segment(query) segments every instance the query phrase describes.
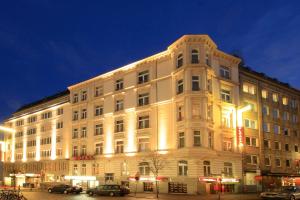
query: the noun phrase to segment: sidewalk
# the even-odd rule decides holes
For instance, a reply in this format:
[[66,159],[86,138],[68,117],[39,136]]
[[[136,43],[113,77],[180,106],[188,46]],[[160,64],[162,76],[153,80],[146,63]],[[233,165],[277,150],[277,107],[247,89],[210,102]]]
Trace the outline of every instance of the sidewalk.
[[[179,194],[159,194],[159,199],[170,199],[183,200],[187,200],[187,198],[190,200],[197,200],[201,199],[210,200],[218,200],[218,198],[219,198],[217,194],[203,195],[197,195]],[[255,193],[256,194],[221,194],[220,197],[221,200],[258,200],[260,199],[259,195]],[[130,198],[131,197],[147,199],[156,199],[156,194],[152,193],[138,193],[137,192],[136,197],[134,193],[129,194]]]

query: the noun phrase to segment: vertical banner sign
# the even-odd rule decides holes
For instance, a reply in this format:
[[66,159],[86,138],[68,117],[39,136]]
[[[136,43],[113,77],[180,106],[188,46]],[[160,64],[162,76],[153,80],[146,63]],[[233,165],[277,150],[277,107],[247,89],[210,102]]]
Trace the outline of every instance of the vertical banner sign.
[[237,145],[239,146],[243,146],[244,144],[244,127],[237,127],[237,135],[236,133],[237,139]]

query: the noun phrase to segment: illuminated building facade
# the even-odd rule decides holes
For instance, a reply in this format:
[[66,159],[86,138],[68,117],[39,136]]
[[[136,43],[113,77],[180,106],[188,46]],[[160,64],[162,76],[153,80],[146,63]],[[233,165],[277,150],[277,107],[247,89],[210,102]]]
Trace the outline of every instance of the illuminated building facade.
[[239,69],[240,79],[240,101],[241,105],[251,105],[252,109],[243,113],[243,117],[245,140],[245,145],[243,151],[243,162],[245,187],[250,191],[277,187],[281,185],[300,184],[299,173],[300,168],[299,164],[300,154],[298,149],[300,138],[299,108],[300,92],[287,84],[267,76],[261,73],[257,73],[249,68],[241,66]]
[[[277,91],[280,101],[283,94],[289,98],[289,102],[299,96],[296,90],[286,88],[280,84],[271,84],[251,72],[239,67],[240,59],[219,50],[214,42],[206,35],[184,35],[162,52],[85,81],[68,87],[68,91],[20,109],[10,118],[5,121],[5,126],[15,129],[15,133],[6,136],[4,177],[18,176],[18,183],[29,182],[48,182],[67,181],[89,187],[110,182],[129,185],[134,192],[136,186],[135,177],[139,176],[137,187],[138,192],[155,190],[154,176],[151,171],[153,152],[157,152],[164,163],[164,167],[158,174],[160,193],[209,193],[214,191],[220,181],[223,191],[236,192],[244,185],[257,187],[258,174],[265,169],[262,164],[262,155],[267,155],[266,150],[261,148],[265,138],[262,131],[263,123],[261,110],[262,102],[260,92],[263,84],[270,91]],[[289,154],[292,166],[297,154],[282,152],[282,164]],[[289,108],[289,120],[293,119],[294,108]],[[292,131],[297,124],[290,123],[287,127]],[[278,103],[278,108],[281,115],[285,108]],[[283,148],[287,139],[280,135]],[[252,94],[251,84],[254,84],[256,93]],[[270,101],[270,111],[276,106]],[[294,136],[290,136],[290,146]],[[274,150],[272,156],[278,155]],[[272,136],[270,143],[276,138]]]

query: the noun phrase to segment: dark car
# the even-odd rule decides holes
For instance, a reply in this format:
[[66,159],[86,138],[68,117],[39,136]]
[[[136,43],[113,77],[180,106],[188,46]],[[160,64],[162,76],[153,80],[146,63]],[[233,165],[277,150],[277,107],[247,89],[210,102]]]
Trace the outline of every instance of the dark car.
[[286,186],[282,187],[281,193],[280,191],[277,196],[278,196],[279,199],[286,199],[291,200],[300,199],[300,187],[294,186]]
[[112,185],[103,185],[97,186],[97,187],[92,189],[88,189],[86,192],[89,196],[98,195],[102,195],[117,196],[123,196],[130,193],[130,192],[129,188],[115,184],[110,184]]
[[70,192],[67,192],[72,190],[72,187],[69,185],[63,184],[59,184],[61,185],[56,185],[52,187],[48,188],[48,192],[51,193],[64,193],[66,194]]
[[82,192],[83,191],[82,187],[77,186],[73,186],[69,188],[63,193],[69,194],[67,193],[74,193],[78,194]]

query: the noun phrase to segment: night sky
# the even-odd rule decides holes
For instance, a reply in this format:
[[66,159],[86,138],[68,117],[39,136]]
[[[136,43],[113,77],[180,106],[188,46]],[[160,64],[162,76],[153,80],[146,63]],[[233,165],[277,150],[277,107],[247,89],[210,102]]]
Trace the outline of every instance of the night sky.
[[300,1],[250,0],[238,0],[202,1],[184,0],[180,1],[172,0],[151,1],[141,0],[115,1],[90,0],[86,1],[66,0],[23,0],[17,1],[0,1],[0,66],[1,70],[0,89],[0,121],[7,117],[19,107],[23,105],[66,89],[68,86],[164,50],[174,41],[185,34],[209,34],[221,50],[229,53],[237,52],[244,57],[246,64],[258,71],[263,72],[284,82],[288,82],[295,87],[300,88],[300,76],[298,71],[300,64]]

